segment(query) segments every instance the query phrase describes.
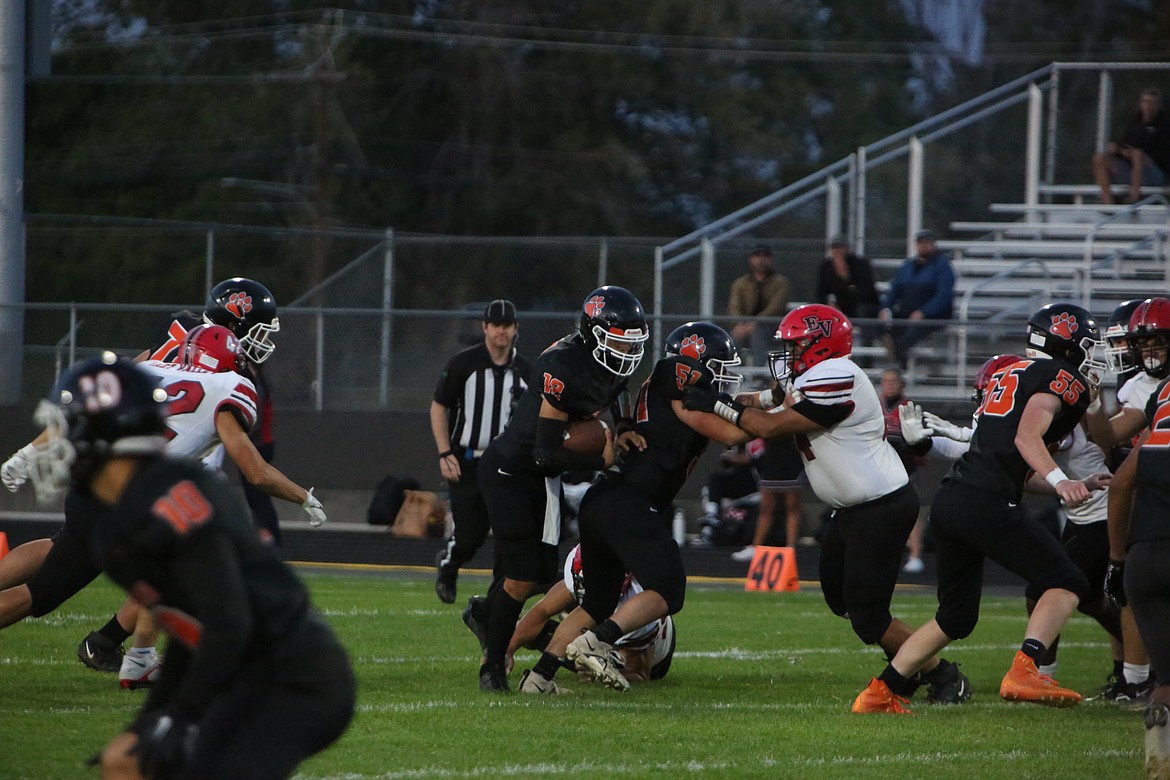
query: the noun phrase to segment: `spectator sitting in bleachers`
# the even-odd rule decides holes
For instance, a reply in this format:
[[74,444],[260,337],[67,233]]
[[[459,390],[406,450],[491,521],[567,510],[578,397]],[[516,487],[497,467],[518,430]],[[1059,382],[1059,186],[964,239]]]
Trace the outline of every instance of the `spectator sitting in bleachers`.
[[1141,91],[1138,110],[1126,125],[1118,142],[1108,142],[1105,152],[1094,155],[1093,165],[1096,181],[1101,190],[1102,203],[1110,204],[1114,202],[1112,184],[1129,184],[1129,203],[1137,202],[1140,198],[1140,190],[1143,185],[1157,187],[1165,185],[1166,173],[1170,171],[1170,122],[1162,109],[1161,91],[1153,87],[1147,87]]
[[892,324],[897,320],[917,321],[951,318],[953,310],[954,273],[948,257],[938,249],[934,232],[921,229],[916,235],[917,254],[907,259],[896,273],[883,297],[879,317],[887,322],[888,331],[883,338],[891,358],[904,370],[912,346],[942,326],[928,327]]

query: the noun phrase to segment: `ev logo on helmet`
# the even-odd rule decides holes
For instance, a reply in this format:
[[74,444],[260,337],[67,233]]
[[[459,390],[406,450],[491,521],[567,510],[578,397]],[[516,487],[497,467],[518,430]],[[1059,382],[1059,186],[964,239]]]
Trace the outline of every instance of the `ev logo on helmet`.
[[1075,316],[1067,312],[1063,312],[1053,316],[1051,330],[1053,334],[1065,339],[1071,339],[1073,334],[1080,328]]
[[253,308],[252,297],[244,292],[233,292],[224,307],[229,312],[237,318],[242,320],[249,311]]
[[803,323],[806,331],[811,334],[817,331],[821,333],[822,337],[827,338],[831,336],[833,321],[826,319],[821,319],[814,315],[808,315],[803,318]]
[[600,295],[595,295],[586,301],[584,305],[584,311],[589,318],[595,318],[604,308],[606,303],[604,297]]
[[700,360],[707,349],[705,345],[705,340],[697,334],[691,334],[685,338],[682,342],[680,350],[680,354],[698,360]]

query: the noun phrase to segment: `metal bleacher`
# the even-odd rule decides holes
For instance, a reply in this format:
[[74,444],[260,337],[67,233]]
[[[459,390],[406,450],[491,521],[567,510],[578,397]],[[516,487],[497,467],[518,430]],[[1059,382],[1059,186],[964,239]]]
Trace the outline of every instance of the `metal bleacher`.
[[[1034,204],[992,203],[991,213],[1004,215],[1003,221],[951,222],[948,240],[939,240],[939,248],[950,253],[956,276],[956,322],[946,331],[921,342],[910,362],[906,375],[917,398],[953,398],[965,396],[970,376],[987,355],[1019,349],[1019,334],[1024,320],[1039,306],[1058,299],[1083,304],[1103,321],[1121,301],[1166,292],[1170,278],[1170,205],[1162,191],[1153,191],[1135,205],[1108,205],[1086,202],[1088,184],[1051,187],[1051,194],[1075,198],[1073,203]],[[878,276],[888,278],[903,261],[903,257],[874,260]]]
[[[990,354],[1020,351],[1025,320],[1043,304],[1059,300],[1082,304],[1102,321],[1124,300],[1166,293],[1170,262],[1166,244],[1170,231],[1170,188],[1143,188],[1137,204],[1105,205],[1095,183],[1057,183],[1061,116],[1085,119],[1084,105],[1071,109],[1072,80],[1079,79],[1081,91],[1091,78],[1097,85],[1095,151],[1105,151],[1110,134],[1110,118],[1115,108],[1113,82],[1115,74],[1160,73],[1170,70],[1170,62],[1054,62],[870,144],[778,190],[656,249],[654,314],[661,317],[664,271],[697,260],[701,314],[713,312],[715,251],[727,239],[751,235],[791,213],[823,207],[826,237],[843,232],[858,251],[870,256],[881,289],[905,260],[905,254],[884,257],[865,252],[867,244],[891,246],[888,226],[882,234],[867,216],[877,202],[887,209],[902,193],[882,189],[898,175],[873,175],[877,169],[905,161],[907,204],[904,235],[906,251],[913,251],[913,236],[921,227],[929,180],[923,174],[929,160],[954,165],[954,152],[930,157],[939,142],[1000,113],[1023,109],[1023,136],[1018,139],[1023,155],[1023,191],[1021,201],[989,204],[992,220],[951,222],[938,245],[951,255],[956,277],[954,316],[943,329],[934,330],[912,349],[906,374],[910,396],[926,401],[955,402],[969,398],[971,377]],[[875,376],[889,362],[882,347],[872,339],[854,349]],[[859,319],[855,324],[863,333],[878,323]],[[1121,185],[1112,193],[1119,198],[1129,193]]]

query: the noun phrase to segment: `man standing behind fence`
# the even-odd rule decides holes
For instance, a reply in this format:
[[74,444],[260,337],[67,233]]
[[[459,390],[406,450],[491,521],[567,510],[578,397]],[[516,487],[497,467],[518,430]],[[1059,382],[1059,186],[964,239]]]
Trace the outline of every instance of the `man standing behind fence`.
[[508,421],[515,402],[526,388],[532,363],[516,353],[517,318],[515,305],[510,301],[498,298],[487,305],[483,319],[483,342],[454,354],[441,374],[430,409],[431,426],[438,452],[440,470],[448,485],[454,530],[439,558],[435,592],[443,603],[454,603],[459,568],[472,558],[484,541],[490,528],[486,505],[479,488],[477,473],[479,459],[489,442],[502,432]]

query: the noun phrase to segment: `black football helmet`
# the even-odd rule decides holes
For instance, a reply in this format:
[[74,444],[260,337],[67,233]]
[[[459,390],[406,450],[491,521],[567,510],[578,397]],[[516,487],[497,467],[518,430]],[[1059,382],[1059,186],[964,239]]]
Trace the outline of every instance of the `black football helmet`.
[[667,356],[685,356],[700,362],[711,371],[710,380],[716,391],[735,395],[742,380],[742,376],[726,369],[739,365],[741,361],[736,347],[730,335],[722,328],[710,322],[687,322],[673,330],[666,338],[665,349]]
[[1129,353],[1127,342],[1130,321],[1133,313],[1144,299],[1130,299],[1117,306],[1109,316],[1104,334],[1105,347],[1104,351],[1105,357],[1111,371],[1120,374],[1136,368]]
[[122,455],[145,456],[162,452],[166,443],[167,394],[146,371],[130,360],[106,351],[100,356],[77,363],[60,376],[48,400],[40,402],[34,418],[48,433],[48,442],[37,447],[29,474],[39,499],[46,502],[56,498],[71,482],[84,483],[109,457]]
[[206,323],[220,325],[229,329],[239,339],[243,356],[257,365],[269,358],[276,346],[269,337],[280,330],[276,302],[271,292],[263,285],[250,279],[235,277],[219,283],[211,291],[205,306],[203,317]]
[[589,347],[595,360],[609,371],[620,377],[627,377],[633,374],[641,360],[649,334],[644,309],[638,299],[627,289],[615,286],[605,286],[592,291],[583,302],[579,325],[579,333]]
[[1130,356],[1133,364],[1152,377],[1158,379],[1163,379],[1170,374],[1170,361],[1167,354],[1170,349],[1170,299],[1162,297],[1154,297],[1142,301],[1132,314],[1128,329]]
[[1090,313],[1080,306],[1064,303],[1052,303],[1041,308],[1028,320],[1026,356],[1030,358],[1046,357],[1070,363],[1094,386],[1099,382],[1101,373],[1109,367],[1098,354],[1103,347],[1099,328]]

